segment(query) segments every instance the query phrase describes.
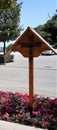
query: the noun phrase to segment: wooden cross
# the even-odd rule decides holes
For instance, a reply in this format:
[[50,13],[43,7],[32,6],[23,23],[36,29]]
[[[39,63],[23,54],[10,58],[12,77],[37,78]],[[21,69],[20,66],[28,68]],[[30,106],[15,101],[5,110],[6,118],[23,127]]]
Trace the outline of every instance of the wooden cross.
[[11,53],[13,50],[15,52],[16,51],[20,52],[23,56],[29,58],[29,104],[30,108],[33,108],[33,103],[34,89],[34,82],[33,84],[34,80],[34,71],[33,73],[34,67],[34,60],[33,62],[34,57],[38,57],[43,51],[47,50],[51,50],[57,55],[56,51],[47,43],[44,39],[31,28],[29,27],[27,27],[26,31],[22,34],[12,46],[8,51],[6,54],[7,55]]

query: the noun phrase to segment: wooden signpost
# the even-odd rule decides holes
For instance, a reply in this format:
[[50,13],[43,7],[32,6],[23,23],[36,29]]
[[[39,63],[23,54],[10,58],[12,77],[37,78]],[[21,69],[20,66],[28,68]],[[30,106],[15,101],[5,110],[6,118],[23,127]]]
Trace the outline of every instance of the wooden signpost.
[[7,55],[13,51],[15,52],[16,51],[20,52],[24,57],[29,58],[29,105],[31,109],[33,107],[33,103],[35,102],[33,102],[34,90],[34,62],[33,61],[34,57],[38,57],[43,51],[47,50],[51,50],[56,54],[57,54],[53,48],[38,34],[32,29],[29,27],[25,30],[25,31],[16,41],[8,51],[6,54]]

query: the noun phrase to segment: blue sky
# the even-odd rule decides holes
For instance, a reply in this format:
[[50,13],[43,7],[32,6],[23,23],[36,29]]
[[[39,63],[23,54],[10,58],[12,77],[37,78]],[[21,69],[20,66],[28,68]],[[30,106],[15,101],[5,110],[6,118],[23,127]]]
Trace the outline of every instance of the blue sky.
[[50,19],[55,13],[55,11],[57,7],[57,0],[18,0],[18,2],[22,2],[21,1],[24,3],[22,5],[20,19],[21,17],[21,23],[19,24],[23,25],[24,29],[25,28],[28,26],[33,27],[33,28],[38,26],[39,25],[46,23],[48,19]]
[[[50,19],[55,13],[56,8],[57,10],[57,0],[17,0],[19,4],[21,1],[23,2],[21,10],[20,21],[21,19],[20,23],[21,27],[23,24],[23,28],[26,29],[27,26],[33,27],[33,28],[46,23],[48,19]],[[8,44],[10,44],[14,42],[13,40],[13,42],[9,41],[11,42],[5,44],[8,46]],[[1,43],[0,46],[3,46],[3,43]]]

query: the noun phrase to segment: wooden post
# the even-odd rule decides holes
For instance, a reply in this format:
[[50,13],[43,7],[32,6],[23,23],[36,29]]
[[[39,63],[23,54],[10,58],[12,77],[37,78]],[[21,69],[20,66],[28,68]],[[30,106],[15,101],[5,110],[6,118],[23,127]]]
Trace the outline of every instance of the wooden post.
[[30,53],[29,62],[29,107],[32,108],[33,106],[33,98],[34,92],[33,79],[33,57],[32,53],[33,55],[32,51],[34,50],[30,49]]

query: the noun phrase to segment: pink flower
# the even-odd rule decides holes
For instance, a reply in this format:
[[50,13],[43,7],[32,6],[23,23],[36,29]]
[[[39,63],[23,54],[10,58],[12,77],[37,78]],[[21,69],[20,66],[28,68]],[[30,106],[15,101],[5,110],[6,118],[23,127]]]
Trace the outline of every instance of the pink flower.
[[27,102],[29,102],[29,95],[28,94],[24,94],[23,97],[23,99]]
[[23,102],[24,104],[25,101],[23,97],[21,98],[21,102]]
[[0,97],[0,103],[2,103],[2,99]]
[[34,111],[33,114],[36,115],[40,114],[40,111]]
[[15,116],[18,118],[22,117],[21,116],[21,114],[19,113]]
[[9,115],[10,114],[6,113],[2,116],[3,120],[5,117],[8,121],[9,119]]
[[22,96],[22,94],[18,92],[16,92],[15,91],[14,96],[19,95],[17,96]]
[[48,121],[51,117],[51,115],[47,114],[46,113],[45,119]]
[[42,102],[38,102],[39,105],[42,105]]
[[57,117],[53,118],[53,120],[56,124],[57,121],[57,118],[55,118]]
[[7,100],[4,104],[5,108],[8,109],[10,105],[10,102],[8,101]]
[[45,123],[44,121],[42,125],[44,129],[45,127],[46,129],[46,127],[48,123],[46,120]]

